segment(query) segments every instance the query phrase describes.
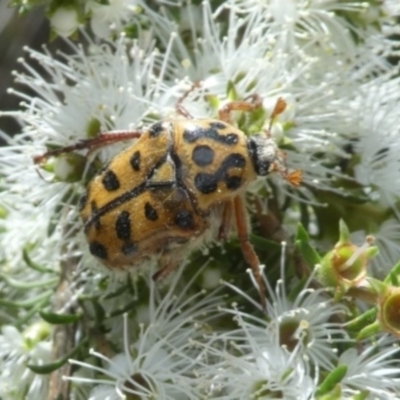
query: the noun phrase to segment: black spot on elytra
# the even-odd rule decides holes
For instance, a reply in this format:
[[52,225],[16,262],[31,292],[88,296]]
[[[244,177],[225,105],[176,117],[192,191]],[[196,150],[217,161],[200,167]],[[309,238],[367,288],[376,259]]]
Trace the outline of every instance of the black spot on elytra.
[[225,182],[226,185],[229,190],[235,190],[239,188],[242,184],[242,180],[241,176],[229,175],[229,168],[236,168],[243,169],[246,164],[246,160],[242,154],[236,153],[232,153],[226,157],[219,168],[214,174],[204,173],[198,173],[195,177],[195,186],[201,193],[206,194],[210,194],[216,191],[218,186],[218,182],[221,181]]
[[180,209],[175,215],[175,216],[174,220],[176,225],[185,230],[194,228],[194,221],[193,214],[189,211],[185,209]]
[[119,207],[125,203],[139,196],[147,190],[157,190],[165,188],[170,188],[175,186],[176,182],[164,182],[148,183],[147,179],[148,180],[151,176],[154,171],[158,169],[165,161],[165,157],[156,163],[145,180],[137,186],[131,189],[126,191],[120,195],[114,198],[104,205],[99,209],[95,212],[93,212],[90,218],[85,224],[85,231],[89,230],[90,226],[94,225],[97,227],[99,223],[101,217],[111,211]]
[[101,259],[106,260],[108,257],[107,250],[105,246],[100,243],[96,241],[94,241],[89,244],[89,249],[92,255]]
[[218,176],[214,175],[215,174],[202,173],[198,173],[195,177],[195,185],[196,187],[201,193],[206,194],[210,194],[216,191],[218,186]]
[[158,219],[158,215],[157,211],[153,208],[149,202],[146,202],[145,207],[144,209],[146,218],[151,221],[155,221]]
[[189,143],[193,143],[198,140],[202,138],[208,138],[220,143],[231,146],[237,144],[239,139],[237,133],[220,134],[219,131],[228,127],[229,126],[221,122],[213,122],[206,128],[199,126],[194,126],[190,129],[185,130],[183,134],[183,139]]
[[130,160],[131,167],[132,167],[134,171],[138,171],[140,170],[140,166],[141,156],[140,151],[135,151],[131,157]]
[[117,235],[118,238],[122,240],[129,240],[131,236],[131,222],[130,215],[128,211],[122,211],[118,216],[115,223],[115,227]]
[[121,251],[124,255],[129,256],[133,255],[134,254],[138,251],[138,245],[132,242],[127,242],[126,244],[125,242],[121,248]]
[[210,147],[206,145],[200,145],[195,147],[192,153],[192,161],[199,166],[205,166],[209,165],[213,162],[215,153],[213,149]]
[[160,136],[160,135],[165,129],[162,122],[157,122],[150,126],[149,131],[149,135],[154,138]]
[[221,130],[227,128],[227,124],[221,121],[216,121],[218,122],[213,122],[210,124],[214,129]]
[[225,181],[227,188],[231,190],[235,190],[239,188],[241,185],[242,181],[241,177],[237,176],[226,176],[224,181]]
[[225,158],[221,165],[219,169],[222,173],[226,171],[230,168],[244,168],[246,164],[246,160],[244,156],[238,153],[232,153]]
[[111,170],[106,170],[103,177],[102,181],[104,188],[108,191],[114,191],[120,188],[120,183],[116,174]]
[[120,195],[121,196],[116,197],[97,210],[96,212],[93,212],[90,218],[85,225],[85,230],[87,231],[91,225],[96,225],[102,216],[115,209],[116,209],[125,203],[141,195],[146,189],[146,182],[144,182],[130,190],[127,191]]
[[91,226],[100,226],[100,221],[102,217],[113,210],[115,210],[131,200],[136,198],[146,191],[153,191],[157,193],[160,193],[166,190],[179,188],[183,190],[186,196],[190,198],[192,202],[195,201],[195,194],[188,191],[183,181],[182,172],[182,164],[177,154],[170,149],[170,155],[175,165],[176,173],[176,177],[173,181],[155,182],[151,181],[152,174],[166,161],[166,157],[163,158],[156,163],[142,183],[112,199],[101,207],[93,211],[90,217],[85,222],[85,232],[88,232]]

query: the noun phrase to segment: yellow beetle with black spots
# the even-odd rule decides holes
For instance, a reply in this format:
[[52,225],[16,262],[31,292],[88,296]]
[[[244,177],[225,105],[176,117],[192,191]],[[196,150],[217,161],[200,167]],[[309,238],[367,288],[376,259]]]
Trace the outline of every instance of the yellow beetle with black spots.
[[279,171],[291,184],[298,185],[301,179],[301,171],[287,172],[284,157],[269,133],[274,118],[285,109],[286,104],[282,99],[278,100],[272,113],[268,132],[248,137],[230,123],[231,111],[251,111],[261,107],[261,99],[254,94],[249,101],[239,101],[228,103],[219,113],[219,119],[193,119],[181,108],[177,108],[185,117],[158,122],[141,131],[113,131],[104,133],[95,138],[53,151],[35,158],[36,163],[48,157],[79,149],[96,147],[123,140],[137,138],[135,142],[113,158],[106,168],[90,182],[80,204],[80,211],[91,254],[111,269],[121,269],[137,266],[148,259],[155,258],[159,263],[159,269],[153,277],[156,281],[174,269],[188,252],[209,238],[222,238],[226,237],[234,220],[244,256],[251,267],[259,287],[262,304],[265,308],[265,287],[260,271],[258,258],[250,242],[246,212],[242,197],[248,184],[260,176],[264,176],[273,171]]

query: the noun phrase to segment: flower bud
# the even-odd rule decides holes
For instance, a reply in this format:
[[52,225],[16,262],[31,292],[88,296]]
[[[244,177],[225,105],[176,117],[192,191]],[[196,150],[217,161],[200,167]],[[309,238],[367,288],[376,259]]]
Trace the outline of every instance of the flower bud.
[[52,29],[59,35],[65,37],[69,36],[75,32],[79,25],[78,12],[74,8],[70,7],[58,7],[50,16],[50,21]]
[[23,333],[23,336],[25,340],[25,344],[27,348],[31,348],[35,346],[37,342],[42,341],[46,339],[51,335],[52,329],[49,323],[43,321],[39,321],[27,327]]
[[378,303],[378,320],[381,326],[385,331],[389,332],[398,337],[400,337],[400,287],[389,286],[383,292],[379,298]]
[[354,245],[350,240],[350,235],[347,227],[343,221],[340,221],[340,237],[338,242],[335,246],[333,250],[326,254],[321,261],[320,268],[318,272],[318,278],[325,286],[334,287],[341,293],[345,293],[349,288],[358,286],[365,279],[367,271],[367,267],[370,259],[377,255],[378,251],[376,247],[370,245],[374,242],[374,238],[370,236],[366,238],[366,243],[361,246]]

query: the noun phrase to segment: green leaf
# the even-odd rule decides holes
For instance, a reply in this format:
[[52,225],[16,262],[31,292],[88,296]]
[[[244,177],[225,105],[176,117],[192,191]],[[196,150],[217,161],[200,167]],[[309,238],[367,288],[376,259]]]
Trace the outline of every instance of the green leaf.
[[63,366],[68,360],[68,358],[64,358],[56,361],[57,362],[42,365],[38,365],[28,364],[27,367],[32,371],[37,374],[49,374]]
[[230,101],[234,101],[238,99],[238,95],[234,84],[232,81],[228,81],[227,88],[227,97]]
[[354,397],[350,400],[366,400],[368,397],[370,393],[368,390],[365,390],[353,396]]
[[114,291],[102,296],[102,299],[106,300],[107,299],[111,299],[119,296],[126,292],[129,288],[129,286],[128,284],[124,284],[119,287]]
[[29,268],[30,268],[36,271],[44,273],[54,273],[56,272],[52,270],[42,266],[32,261],[28,253],[28,251],[25,247],[23,250],[23,259]]
[[51,287],[55,286],[58,282],[59,278],[55,277],[50,279],[44,280],[40,280],[27,282],[20,280],[14,279],[10,277],[6,274],[1,274],[0,272],[0,280],[4,281],[10,286],[17,289],[24,289],[24,290],[41,288],[51,286]]
[[46,301],[54,294],[53,290],[49,290],[33,298],[27,299],[29,300],[16,301],[12,301],[0,298],[0,305],[8,306],[10,307],[28,309],[32,307],[36,304],[40,302],[41,303]]
[[92,302],[92,305],[94,309],[95,315],[95,319],[98,323],[99,322],[103,321],[106,315],[105,311],[103,307],[99,302],[95,300],[95,301]]
[[50,297],[47,297],[37,303],[15,322],[14,321],[14,326],[21,330],[27,324],[30,319],[34,317],[37,318],[38,313],[42,308],[46,306],[50,299]]
[[345,365],[339,365],[337,368],[327,375],[327,376],[324,380],[320,385],[317,391],[317,396],[321,396],[326,395],[330,392],[334,390],[336,386],[337,385],[342,381],[346,374],[349,368]]
[[299,222],[298,227],[296,234],[296,241],[298,241],[309,242],[310,240],[308,233],[302,224],[301,225]]
[[54,313],[50,312],[40,311],[40,314],[43,319],[47,322],[51,324],[56,325],[68,324],[76,322],[82,318],[82,314],[62,314]]
[[88,338],[84,338],[73,350],[63,357],[51,363],[46,364],[42,365],[38,365],[28,364],[27,367],[32,371],[37,374],[49,374],[63,366],[66,362],[78,352],[82,347],[88,343]]
[[333,389],[332,391],[323,395],[317,396],[316,397],[317,400],[337,400],[342,398],[342,390],[340,385],[338,383]]
[[359,341],[382,332],[382,328],[380,322],[378,321],[376,321],[362,329],[358,334],[356,338]]
[[87,124],[86,131],[86,137],[89,138],[94,138],[98,136],[101,130],[101,124],[100,120],[96,118],[92,118]]
[[354,330],[358,331],[365,327],[365,326],[370,324],[374,322],[376,320],[377,312],[377,308],[373,308],[369,310],[350,321],[345,324],[345,327],[349,329],[350,330]]
[[252,243],[255,247],[261,249],[259,250],[272,249],[279,249],[281,248],[281,244],[275,241],[272,241],[264,238],[264,237],[253,234],[251,234],[250,237]]
[[137,300],[135,300],[127,304],[123,307],[114,310],[107,315],[109,318],[121,315],[125,313],[126,312],[132,311],[137,305]]
[[309,236],[307,232],[301,224],[298,224],[298,228],[295,243],[297,248],[304,259],[310,267],[314,268],[315,265],[321,263],[321,258],[315,249],[311,245]]
[[397,287],[399,286],[400,266],[400,260],[391,270],[387,276],[384,281],[384,283],[391,284]]

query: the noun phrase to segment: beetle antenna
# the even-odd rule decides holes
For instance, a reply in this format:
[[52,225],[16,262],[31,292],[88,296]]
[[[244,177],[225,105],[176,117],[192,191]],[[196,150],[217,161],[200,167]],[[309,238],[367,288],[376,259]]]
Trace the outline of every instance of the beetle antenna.
[[292,185],[296,187],[300,186],[300,185],[302,181],[302,174],[303,176],[302,170],[295,170],[289,173],[287,168],[286,163],[282,162],[286,157],[285,153],[279,150],[280,156],[277,161],[273,163],[273,170],[281,174],[282,177]]
[[[281,174],[282,177],[295,187],[299,186],[302,180],[302,170],[295,170],[289,173],[285,161],[286,155],[283,151],[279,150],[279,154],[275,163],[274,161],[273,169]],[[271,139],[272,126],[276,117],[285,111],[287,104],[283,98],[279,97],[276,102],[273,110],[271,114],[269,123],[268,128],[266,132],[266,136]]]

